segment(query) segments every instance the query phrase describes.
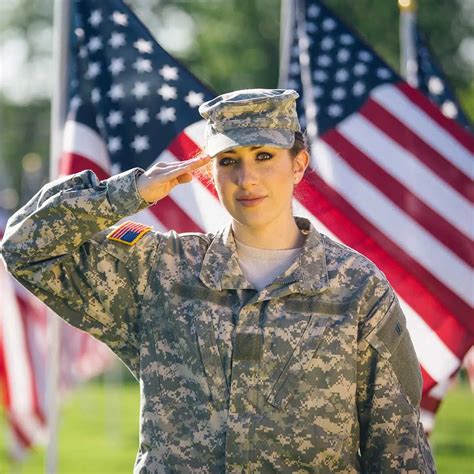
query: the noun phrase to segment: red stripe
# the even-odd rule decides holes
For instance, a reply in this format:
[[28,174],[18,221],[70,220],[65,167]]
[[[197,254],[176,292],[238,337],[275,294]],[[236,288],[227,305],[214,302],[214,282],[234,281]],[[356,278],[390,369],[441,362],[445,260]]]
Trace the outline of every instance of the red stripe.
[[[414,267],[419,265],[415,262],[406,261],[408,257],[398,254],[403,251],[395,246],[375,228],[367,223],[352,207],[339,196],[322,180],[315,173],[310,172],[305,180],[301,183],[298,198],[309,211],[314,215],[343,242],[366,256],[376,264],[385,274],[397,292],[417,313],[423,317],[428,325],[434,329],[442,327],[457,328],[457,338],[450,334],[441,334],[442,338],[447,337],[446,344],[459,358],[467,349],[467,344],[472,344],[474,331],[474,321],[470,309],[463,301],[461,306],[458,301],[446,297],[443,293],[444,287],[432,291],[427,286],[428,279],[424,281],[424,275],[420,278]],[[471,331],[472,335],[466,334],[466,329]],[[348,215],[355,217],[349,221]],[[392,254],[400,258],[395,259]]]
[[31,448],[33,441],[34,440],[29,439],[28,435],[23,431],[19,423],[16,420],[9,418],[10,426],[14,434],[16,439],[20,445],[21,450],[25,450]]
[[90,169],[95,173],[100,180],[110,177],[109,173],[101,167],[94,162],[83,156],[78,154],[68,152],[64,152],[61,157],[59,168],[62,175],[74,174],[75,173]]
[[374,100],[370,99],[364,105],[358,112],[365,117],[388,136],[413,155],[430,169],[435,174],[467,199],[474,202],[474,186],[472,180],[443,156],[424,141],[409,128]]
[[186,160],[191,158],[195,156],[202,151],[201,150],[200,147],[193,142],[186,134],[185,132],[181,132],[171,143],[168,147],[168,149],[177,159],[182,160]]
[[173,201],[173,199],[168,196],[149,208],[149,209],[163,224],[167,229],[172,229],[178,232],[203,232],[203,230]]
[[422,398],[420,405],[420,407],[434,414],[437,410],[441,402],[441,400],[433,397],[426,393]]
[[374,185],[382,193],[433,235],[454,253],[471,265],[474,265],[474,253],[471,241],[454,226],[428,206],[401,183],[395,179],[337,131],[333,129],[324,135],[324,141],[330,145],[340,156],[347,163],[359,174]]
[[419,91],[413,88],[403,81],[395,85],[413,102],[443,128],[447,131],[468,150],[474,153],[474,138],[469,132],[465,130],[454,120],[450,119],[442,114],[438,108],[426,97]]
[[428,393],[437,383],[428,373],[421,364],[420,368],[422,376],[423,382],[422,392],[422,396],[425,397]]

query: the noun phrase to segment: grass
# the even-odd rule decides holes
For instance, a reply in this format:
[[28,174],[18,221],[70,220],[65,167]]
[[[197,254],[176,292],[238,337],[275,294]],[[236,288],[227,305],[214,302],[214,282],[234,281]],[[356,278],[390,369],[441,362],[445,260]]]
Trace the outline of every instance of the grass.
[[[75,391],[69,398],[63,407],[59,435],[59,449],[58,472],[62,474],[88,473],[99,474],[113,474],[131,473],[138,444],[138,415],[139,403],[138,384],[128,380],[122,385],[117,387],[103,384],[100,380],[88,384]],[[474,474],[474,398],[466,382],[463,382],[449,392],[438,413],[435,429],[431,440],[439,474]],[[9,464],[5,446],[1,444],[0,459],[0,473],[11,474],[44,473],[45,450],[37,448],[30,454],[21,467]],[[3,417],[0,421],[0,431],[4,428]]]

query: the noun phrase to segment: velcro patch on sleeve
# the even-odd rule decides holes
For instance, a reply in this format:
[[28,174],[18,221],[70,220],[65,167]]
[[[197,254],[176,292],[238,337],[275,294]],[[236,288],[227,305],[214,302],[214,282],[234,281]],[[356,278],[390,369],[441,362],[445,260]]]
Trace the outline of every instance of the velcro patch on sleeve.
[[131,246],[135,245],[145,234],[152,230],[152,227],[138,223],[127,221],[123,223],[109,234],[107,235],[107,239],[119,242]]

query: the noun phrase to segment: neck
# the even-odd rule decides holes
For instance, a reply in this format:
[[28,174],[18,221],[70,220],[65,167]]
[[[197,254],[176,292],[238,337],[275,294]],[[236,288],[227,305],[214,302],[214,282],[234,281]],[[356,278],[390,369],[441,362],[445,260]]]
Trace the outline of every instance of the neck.
[[276,222],[260,227],[252,227],[246,226],[234,220],[232,222],[232,230],[235,238],[239,241],[248,246],[264,249],[291,249],[301,247],[305,239],[292,216],[290,220],[283,226],[282,223]]

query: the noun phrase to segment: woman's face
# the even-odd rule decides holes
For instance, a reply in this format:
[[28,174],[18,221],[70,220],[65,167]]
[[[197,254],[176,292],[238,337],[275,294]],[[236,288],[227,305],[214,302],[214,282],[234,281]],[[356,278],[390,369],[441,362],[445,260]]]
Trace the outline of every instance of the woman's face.
[[295,157],[291,157],[289,150],[273,147],[263,146],[261,147],[237,147],[231,150],[218,154],[213,161],[213,176],[216,188],[221,202],[234,219],[241,224],[256,229],[265,227],[279,220],[286,223],[287,219],[292,219],[292,199],[294,186],[301,180],[308,162],[307,152],[301,152]]

